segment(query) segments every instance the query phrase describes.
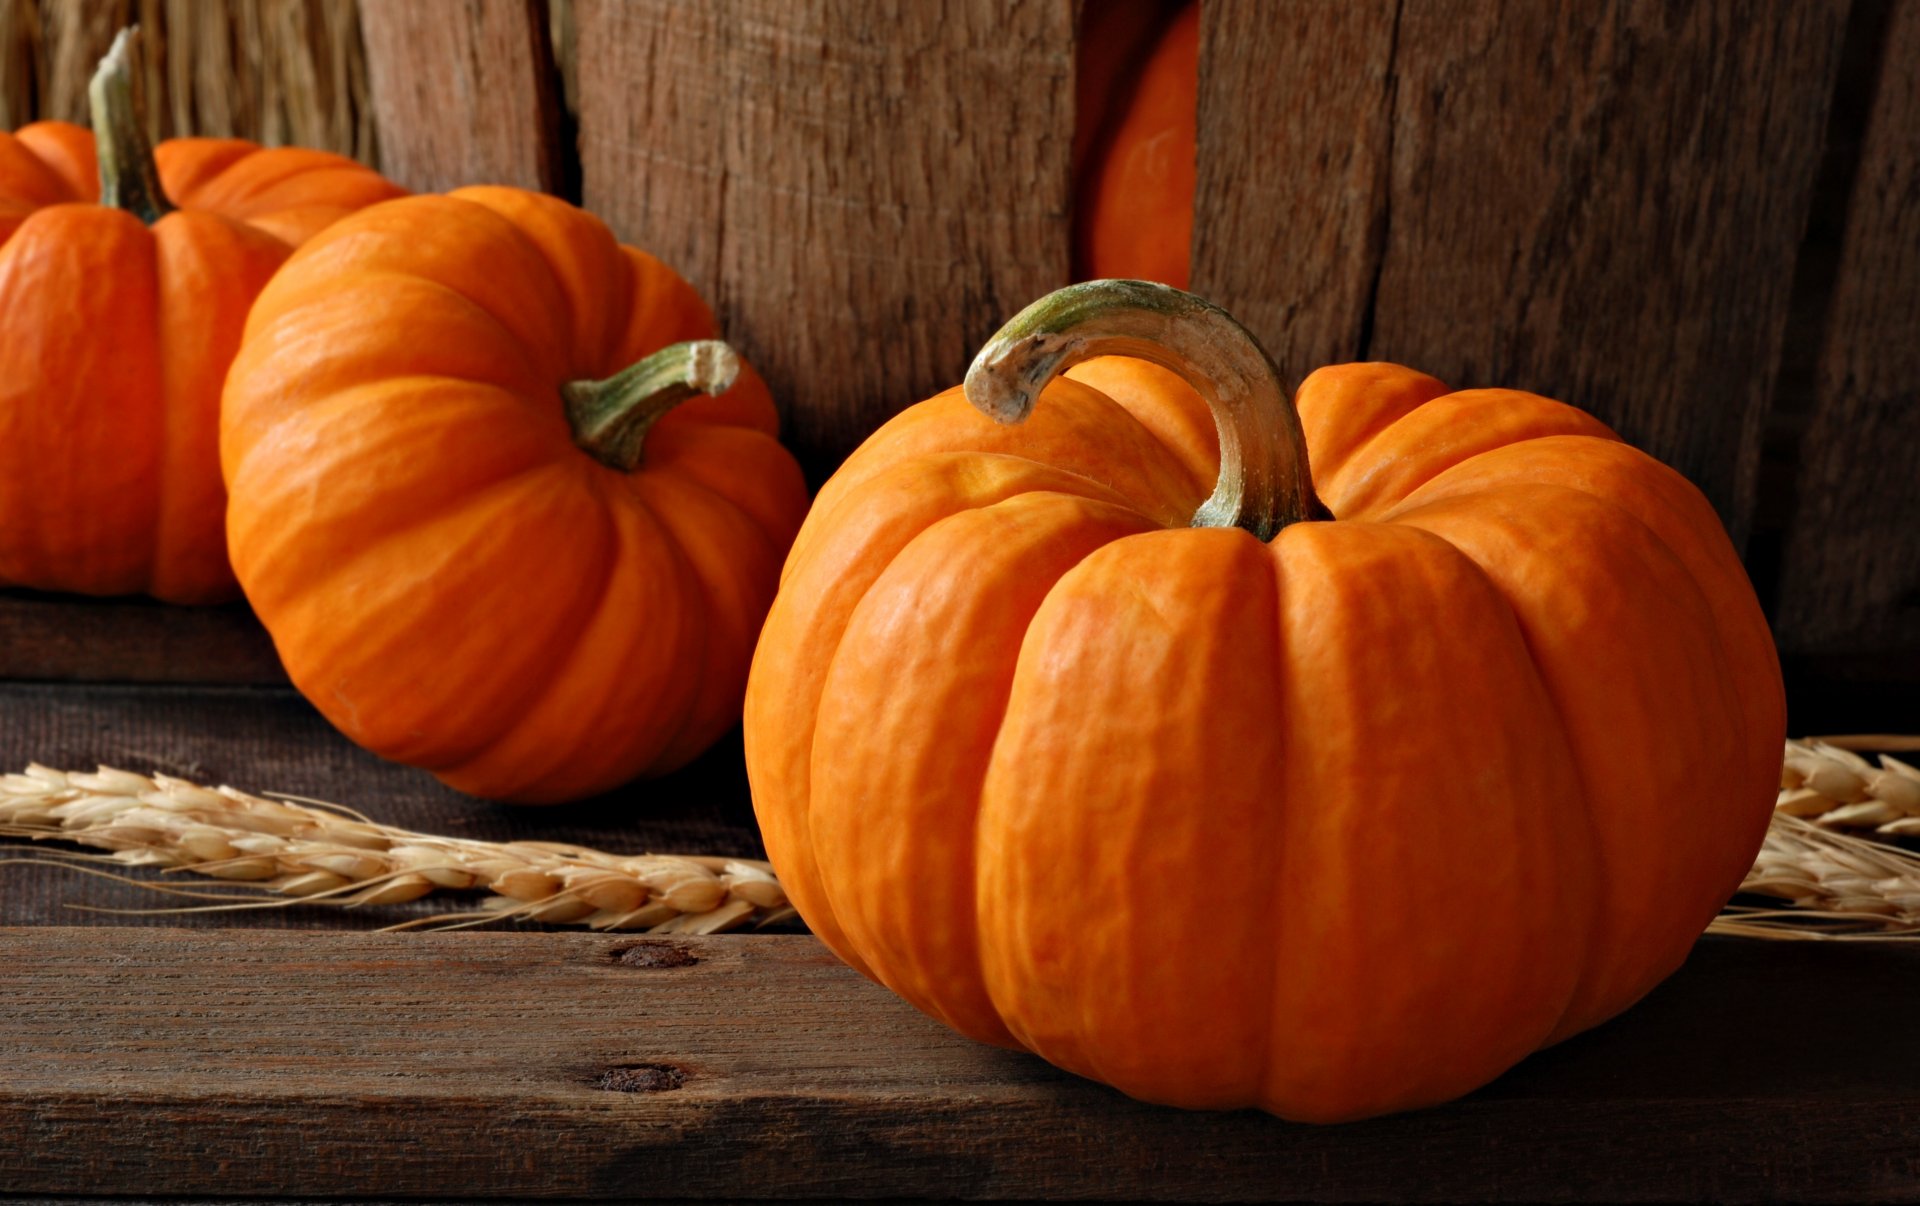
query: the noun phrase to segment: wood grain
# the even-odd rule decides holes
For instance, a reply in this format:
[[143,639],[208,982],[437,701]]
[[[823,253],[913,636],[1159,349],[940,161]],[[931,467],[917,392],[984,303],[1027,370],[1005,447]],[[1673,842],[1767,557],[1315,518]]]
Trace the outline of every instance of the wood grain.
[[406,187],[420,191],[443,191],[469,184],[503,184],[552,192],[561,175],[557,83],[548,38],[546,6],[539,0],[359,0],[382,171]]
[[1749,522],[1762,423],[1770,400],[1795,257],[1817,168],[1846,13],[1845,4],[1722,0],[1678,7],[1636,0],[1598,0],[1562,5],[1406,0],[1397,43],[1393,167],[1387,207],[1388,235],[1366,356],[1411,362],[1457,385],[1497,384],[1534,390],[1584,407],[1701,486],[1740,543]]
[[1870,102],[1816,371],[1814,416],[1802,443],[1796,508],[1784,544],[1776,628],[1781,644],[1790,654],[1920,656],[1920,227],[1920,5],[1887,5],[1877,85]]
[[269,636],[245,606],[186,608],[135,598],[96,600],[16,590],[0,590],[0,679],[100,681],[134,683],[283,683],[287,680]]
[[1627,0],[1544,5],[1518,0],[1406,0],[1351,10],[1305,6],[1281,11],[1255,0],[1224,0],[1205,9],[1195,278],[1221,302],[1246,313],[1295,378],[1321,361],[1360,357],[1405,361],[1462,387],[1495,384],[1534,390],[1583,406],[1700,484],[1739,539],[1748,525],[1759,444],[1846,15],[1845,4],[1726,0],[1683,6]]
[[696,6],[650,0],[580,0],[576,10],[583,192],[587,207],[607,218],[622,238],[656,253],[690,279],[715,306],[725,333],[766,376],[788,417],[785,437],[817,480],[887,416],[958,381],[979,343],[1020,306],[1067,281],[1073,74],[1072,5],[972,0],[933,5],[896,0],[721,0]]
[[1321,365],[1360,357],[1385,239],[1393,108],[1392,56],[1399,0],[1372,0],[1340,5],[1301,4],[1277,7],[1266,0],[1209,0],[1203,5],[1192,275],[1194,290],[1223,304],[1260,336],[1290,386]]
[[[1920,1039],[1904,1013],[1920,982],[1920,949],[1706,941],[1685,970],[1620,1021],[1542,1054],[1467,1101],[1413,1115],[1339,1127],[1290,1126],[1258,1114],[1195,1114],[1141,1105],[1025,1056],[964,1041],[843,967],[810,937],[736,937],[672,942],[695,960],[621,957],[636,939],[552,934],[300,935],[41,929],[0,933],[9,968],[8,1007],[0,1018],[0,1185],[14,1192],[463,1197],[925,1196],[1365,1200],[1913,1200],[1920,1195],[1920,1160],[1909,1139],[1920,1118]],[[1780,1017],[1809,1016],[1834,999],[1850,1002],[1848,1027],[1799,1027],[1783,1042]]]

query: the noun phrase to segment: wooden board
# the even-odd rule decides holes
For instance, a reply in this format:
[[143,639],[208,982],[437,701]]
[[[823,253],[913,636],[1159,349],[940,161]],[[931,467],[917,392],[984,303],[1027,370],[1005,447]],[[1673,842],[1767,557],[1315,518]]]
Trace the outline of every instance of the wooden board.
[[960,0],[945,4],[847,4],[821,0],[742,0],[694,6],[649,0],[580,0],[576,8],[582,177],[585,203],[628,241],[654,252],[692,281],[715,308],[724,331],[767,378],[788,419],[784,435],[817,481],[874,428],[897,411],[959,381],[979,343],[1024,304],[1068,281],[1068,208],[1073,91],[1072,5]]
[[1858,165],[1852,181],[1839,259],[1815,372],[1815,409],[1800,452],[1801,471],[1781,564],[1777,629],[1783,649],[1796,654],[1871,656],[1883,666],[1905,657],[1907,682],[1920,680],[1914,669],[1920,658],[1920,226],[1920,5],[1905,2],[1880,9],[1877,85],[1869,90]]
[[562,177],[558,86],[548,38],[546,5],[539,0],[359,0],[382,171],[392,179],[415,191],[443,191],[470,184],[503,184],[551,192]]
[[38,929],[0,932],[9,975],[0,1023],[0,1188],[13,1192],[430,1197],[928,1196],[1372,1200],[1913,1200],[1920,1195],[1920,1035],[1907,1018],[1920,984],[1920,948],[1705,941],[1685,970],[1621,1020],[1540,1055],[1467,1101],[1418,1114],[1340,1127],[1297,1127],[1255,1113],[1200,1114],[1140,1105],[1025,1056],[964,1041],[843,967],[810,937],[734,937],[639,944],[636,939],[518,932],[441,936]]
[[1545,5],[1519,0],[1405,0],[1392,8],[1275,10],[1260,0],[1219,0],[1204,7],[1202,77],[1214,72],[1200,107],[1199,180],[1215,189],[1246,172],[1258,188],[1243,198],[1203,197],[1195,257],[1196,281],[1286,353],[1284,367],[1295,380],[1322,358],[1390,359],[1413,365],[1460,386],[1503,385],[1545,393],[1586,408],[1702,486],[1740,541],[1749,521],[1760,440],[1847,13],[1846,4],[1719,0],[1680,7],[1624,0]]
[[91,599],[0,589],[0,680],[69,680],[132,683],[285,683],[286,677],[268,634],[244,605],[194,608],[172,606],[141,598]]

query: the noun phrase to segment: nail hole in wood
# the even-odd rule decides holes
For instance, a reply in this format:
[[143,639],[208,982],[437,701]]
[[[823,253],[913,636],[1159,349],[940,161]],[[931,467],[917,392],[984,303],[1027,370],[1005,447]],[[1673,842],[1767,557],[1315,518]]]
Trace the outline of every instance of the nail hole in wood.
[[602,1090],[631,1093],[672,1091],[683,1086],[687,1077],[681,1069],[665,1064],[612,1065],[602,1072],[596,1086]]
[[674,968],[690,966],[700,962],[699,958],[683,945],[667,941],[649,940],[618,949],[610,953],[610,960],[618,965],[647,969]]

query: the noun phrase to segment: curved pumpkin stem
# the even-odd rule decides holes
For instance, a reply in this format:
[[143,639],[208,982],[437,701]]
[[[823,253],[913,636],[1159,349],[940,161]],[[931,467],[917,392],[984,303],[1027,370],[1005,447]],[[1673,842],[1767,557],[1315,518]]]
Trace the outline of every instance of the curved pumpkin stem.
[[1023,309],[983,346],[965,377],[964,392],[973,406],[1002,423],[1019,423],[1030,413],[1039,394],[1052,379],[1078,363],[1100,356],[1123,355],[1162,365],[1188,381],[1211,406],[1219,436],[1220,468],[1216,489],[1191,520],[1194,527],[1241,527],[1264,541],[1291,523],[1332,517],[1314,493],[1300,420],[1270,358],[1251,333],[1221,308],[1193,295],[1160,284],[1130,280],[1096,280],[1059,289]]
[[695,396],[720,394],[732,387],[740,368],[740,360],[728,344],[715,340],[681,342],[663,348],[610,378],[596,381],[576,381],[562,386],[561,392],[576,444],[602,463],[621,472],[631,472],[641,463],[645,436],[655,422],[675,406]]
[[102,205],[125,210],[150,225],[174,210],[162,188],[151,144],[145,130],[145,109],[135,81],[133,59],[140,33],[137,25],[120,30],[89,83],[89,101],[100,175]]

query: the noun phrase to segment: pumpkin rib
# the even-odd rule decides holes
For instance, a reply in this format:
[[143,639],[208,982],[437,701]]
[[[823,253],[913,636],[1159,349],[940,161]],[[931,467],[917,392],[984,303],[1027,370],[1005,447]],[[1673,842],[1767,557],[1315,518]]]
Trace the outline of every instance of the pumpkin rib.
[[[1519,483],[1440,500],[1395,521],[1436,532],[1481,565],[1516,612],[1570,736],[1573,755],[1590,794],[1616,802],[1604,820],[1595,812],[1596,854],[1602,870],[1596,913],[1614,941],[1594,940],[1577,999],[1556,1034],[1558,1038],[1588,1027],[1632,1003],[1678,966],[1694,938],[1740,881],[1750,859],[1712,859],[1713,841],[1697,854],[1674,855],[1686,830],[1672,823],[1670,800],[1687,796],[1689,785],[1718,765],[1726,751],[1739,749],[1745,733],[1730,738],[1717,718],[1740,708],[1730,689],[1734,678],[1715,630],[1711,604],[1684,561],[1654,531],[1620,505],[1568,487]],[[1714,672],[1699,676],[1720,698],[1661,708],[1653,703],[1674,698],[1675,679],[1663,676],[1659,690],[1643,681],[1635,708],[1603,712],[1610,722],[1596,724],[1590,673],[1582,673],[1579,657],[1543,643],[1568,614],[1559,608],[1543,616],[1546,601],[1522,593],[1461,537],[1486,524],[1490,504],[1503,495],[1514,500],[1502,530],[1510,531],[1529,514],[1551,514],[1564,521],[1580,508],[1613,528],[1604,542],[1596,534],[1585,543],[1638,559],[1626,581],[1638,586],[1658,576],[1664,587],[1638,631],[1609,633],[1615,640],[1632,637],[1648,648],[1662,638],[1672,651],[1662,661],[1684,666],[1686,656],[1707,656]],[[1665,883],[1649,883],[1648,868],[1661,858],[1691,870],[1690,879],[1723,860],[1732,868],[1716,875],[1726,891],[1701,895],[1697,918],[1678,911],[1690,894],[1664,890]],[[1607,956],[1629,948],[1641,964],[1663,928],[1665,956],[1638,973],[1629,988],[1609,982],[1619,975],[1605,963]],[[1623,736],[1628,747],[1664,754],[1671,762],[1663,776],[1650,760],[1624,780],[1614,772]],[[1619,731],[1629,721],[1660,714],[1664,740],[1640,740]],[[1540,557],[1562,576],[1572,571],[1565,558]],[[1639,552],[1620,541],[1620,531],[1635,531],[1642,541]],[[1642,844],[1648,834],[1664,834],[1661,846],[1651,851]],[[1433,525],[1451,520],[1456,530],[1451,535]],[[1459,522],[1469,506],[1474,519]],[[1687,640],[1675,636],[1685,626]]]
[[[563,287],[536,243],[493,209],[447,196],[408,197],[404,207],[376,206],[334,226],[303,245],[257,303],[256,316],[281,313],[311,305],[313,295],[329,296],[338,289],[341,276],[350,276],[352,287],[378,297],[398,289],[429,289],[461,307],[489,315],[518,357],[532,366],[527,388],[555,385],[568,377],[571,342],[563,325],[566,308]],[[431,225],[420,220],[427,209],[434,211]],[[409,344],[436,346],[431,340],[413,339]],[[248,341],[253,341],[256,324],[249,322]]]
[[[575,645],[568,658],[544,665],[545,678],[525,699],[516,728],[531,732],[543,727],[530,722],[555,705],[571,710],[579,705],[577,696],[569,692],[563,699],[559,689],[571,679],[574,668],[585,660],[604,660],[604,647],[582,641]],[[623,563],[622,559],[609,555],[599,559],[603,566],[594,587],[581,589],[580,598],[593,601],[582,609],[581,632],[594,630],[613,603],[615,580]],[[521,788],[542,786],[568,767],[574,752],[555,743],[533,751],[543,758],[529,767],[524,754],[514,759],[525,782]],[[503,758],[498,746],[508,733],[504,730],[480,750],[465,757],[422,767],[452,782],[487,770],[487,763]],[[612,508],[598,508],[592,512],[598,516],[601,542],[610,549],[623,543],[618,519]]]
[[[808,832],[822,875],[822,894],[850,943],[888,947],[888,965],[908,968],[911,978],[888,977],[887,985],[927,1012],[983,1041],[1012,1044],[986,996],[975,937],[978,899],[971,867],[980,795],[1027,621],[1058,577],[1113,538],[1153,528],[1151,520],[1125,505],[1052,490],[1032,490],[948,515],[926,526],[901,547],[859,595],[821,675],[814,750],[821,749],[821,730],[849,735],[831,759],[811,762]],[[921,823],[873,828],[859,803],[835,787],[849,781],[895,801]],[[946,952],[931,964],[900,958],[913,936],[930,928],[942,934]],[[887,768],[905,766],[918,771],[910,781],[885,780]],[[938,828],[951,853],[928,850],[924,842]],[[887,682],[877,709],[864,703],[875,682]],[[910,619],[890,606],[902,598],[914,605]],[[923,750],[930,761],[900,758],[903,749]],[[890,868],[877,882],[864,873],[882,864]],[[922,723],[930,710],[943,718],[936,729]],[[990,602],[974,586],[997,583]],[[913,596],[916,586],[935,592],[933,600]],[[961,610],[939,611],[937,600],[951,601]],[[962,1006],[950,1007],[954,991],[968,998]],[[855,702],[850,712],[837,706],[843,696]]]
[[[755,656],[744,706],[749,775],[765,845],[807,873],[795,876],[794,901],[817,936],[855,969],[876,979],[842,932],[830,908],[814,894],[815,860],[807,820],[810,809],[810,767],[816,735],[815,714],[829,659],[838,648],[849,616],[896,551],[941,517],[1040,488],[1090,489],[1122,505],[1128,501],[1094,482],[1030,459],[996,454],[934,453],[895,464],[810,510],[786,562],[779,591],[762,630],[761,649],[811,649],[814,655],[795,660]],[[788,805],[777,813],[761,809],[757,803],[777,795]],[[776,747],[765,746],[759,734],[776,731],[785,739]],[[817,537],[830,530],[831,540],[807,545],[809,531]],[[775,729],[773,716],[790,722]]]
[[[1555,435],[1579,435],[1618,439],[1608,428],[1576,408],[1521,391],[1478,389],[1448,392],[1416,406],[1369,439],[1345,464],[1369,466],[1358,480],[1345,469],[1321,482],[1330,499],[1339,499],[1338,515],[1363,520],[1392,510],[1393,505],[1448,468],[1480,454]],[[1420,450],[1416,457],[1397,452],[1395,445]]]
[[[251,311],[241,349],[229,374],[233,380],[257,374],[275,385],[271,392],[252,388],[231,391],[246,414],[242,425],[256,444],[289,416],[298,417],[325,397],[371,383],[401,378],[450,381],[503,391],[517,399],[554,390],[551,377],[528,358],[495,315],[442,284],[395,273],[375,273],[349,287],[328,289],[323,283],[291,289],[291,297],[275,294],[286,273],[278,274]],[[360,351],[348,343],[349,336],[376,344],[387,327],[379,307],[366,304],[376,297],[390,303],[396,295],[422,306],[428,297],[445,308],[432,330],[414,329],[421,338],[388,353],[404,363],[345,354]],[[459,358],[477,355],[489,358],[472,369],[441,361],[450,342]],[[491,326],[499,338],[481,338],[479,332],[458,329],[468,319]],[[270,402],[279,413],[262,427],[263,402]],[[430,366],[417,364],[425,348],[436,354]],[[338,376],[343,362],[358,370],[351,376]],[[425,339],[450,332],[461,337]]]

